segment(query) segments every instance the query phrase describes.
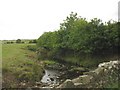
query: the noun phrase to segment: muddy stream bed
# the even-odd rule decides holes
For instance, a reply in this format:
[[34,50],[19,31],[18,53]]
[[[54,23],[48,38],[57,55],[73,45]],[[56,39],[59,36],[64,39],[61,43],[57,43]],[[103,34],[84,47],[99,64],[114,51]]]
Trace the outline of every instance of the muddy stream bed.
[[[67,79],[72,79],[79,76],[80,74],[81,76],[83,72],[85,72],[84,68],[80,68],[82,67],[78,68],[75,70],[74,71],[72,66],[72,69],[70,66],[69,68],[65,66],[62,66],[61,70],[60,68],[58,69],[57,70],[54,65],[54,68],[49,67],[51,68],[45,68],[44,70],[44,74],[41,80],[41,82],[43,85],[43,87],[54,87],[58,86]],[[76,70],[78,69],[80,70]]]
[[60,72],[58,70],[46,69],[45,68],[45,73],[41,80],[41,82],[48,85],[53,84],[59,84],[59,80]]

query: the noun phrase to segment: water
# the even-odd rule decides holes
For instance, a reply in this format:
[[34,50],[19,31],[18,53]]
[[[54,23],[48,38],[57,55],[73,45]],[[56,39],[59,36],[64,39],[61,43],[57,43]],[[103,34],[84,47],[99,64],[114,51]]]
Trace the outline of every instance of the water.
[[45,69],[45,75],[42,77],[41,82],[47,84],[58,84],[59,82],[58,78],[60,77],[57,77],[61,74],[56,70],[53,70]]

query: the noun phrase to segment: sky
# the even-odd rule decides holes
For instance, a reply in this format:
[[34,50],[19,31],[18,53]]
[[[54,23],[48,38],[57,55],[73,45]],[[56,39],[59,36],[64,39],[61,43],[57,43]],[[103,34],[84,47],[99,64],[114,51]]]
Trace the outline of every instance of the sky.
[[75,12],[80,16],[89,20],[94,18],[98,18],[104,21],[104,22],[112,19],[113,20],[117,21],[118,19],[118,1],[120,0],[0,0],[0,40],[5,40],[24,39],[36,39],[38,38],[45,32],[58,30],[61,22],[62,24],[64,19],[65,20],[68,15],[72,12]]
[[120,23],[120,0],[118,3],[118,20]]

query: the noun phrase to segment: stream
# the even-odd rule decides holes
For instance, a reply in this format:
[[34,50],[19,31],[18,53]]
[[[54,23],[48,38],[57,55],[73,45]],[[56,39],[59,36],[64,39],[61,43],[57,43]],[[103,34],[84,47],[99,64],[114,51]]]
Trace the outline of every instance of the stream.
[[61,67],[63,68],[59,70],[58,67],[53,66],[56,68],[51,68],[50,65],[48,69],[48,67],[43,70],[45,71],[43,76],[41,80],[42,85],[43,83],[42,87],[56,87],[61,84],[64,80],[68,79],[72,79],[79,76],[79,75],[83,75],[83,72],[88,72],[88,69],[86,69],[82,67],[71,66],[67,66],[67,68],[65,65]]
[[60,74],[59,71],[55,70],[47,69],[45,69],[45,73],[41,80],[41,82],[47,85],[54,84],[55,85],[59,84],[59,78]]

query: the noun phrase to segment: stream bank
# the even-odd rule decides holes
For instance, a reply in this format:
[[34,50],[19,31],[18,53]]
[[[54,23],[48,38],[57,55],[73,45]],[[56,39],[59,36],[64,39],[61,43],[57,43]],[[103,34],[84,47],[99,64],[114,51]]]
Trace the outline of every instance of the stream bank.
[[75,66],[71,65],[73,66],[67,64],[55,63],[57,64],[52,65],[54,64],[50,65],[46,64],[44,68],[44,75],[41,80],[42,86],[43,87],[56,87],[63,83],[66,79],[72,79],[78,77],[79,75],[83,75],[84,72],[88,72],[89,70],[89,69],[81,67]]
[[79,77],[73,79],[69,79],[65,80],[66,81],[59,86],[56,88],[119,88],[119,83],[120,85],[119,81],[120,83],[119,78],[120,74],[119,73],[120,69],[119,65],[120,67],[120,61],[118,60],[114,60],[116,61],[104,62],[99,64],[98,66],[99,67],[95,69],[95,70],[87,72],[88,73],[84,73],[84,75],[80,75]]

